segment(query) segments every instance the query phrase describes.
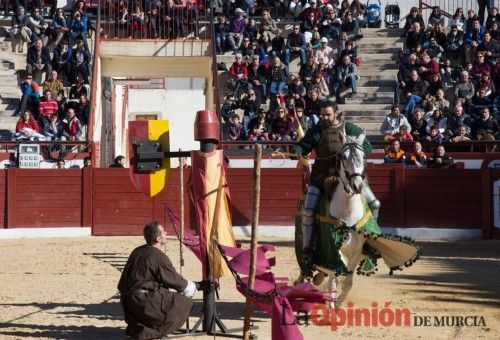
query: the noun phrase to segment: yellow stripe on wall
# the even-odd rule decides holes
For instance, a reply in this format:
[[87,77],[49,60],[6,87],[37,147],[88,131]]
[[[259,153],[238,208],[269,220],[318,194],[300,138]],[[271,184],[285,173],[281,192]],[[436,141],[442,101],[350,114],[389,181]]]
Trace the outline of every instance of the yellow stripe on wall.
[[[162,148],[163,152],[170,152],[169,135],[169,120],[148,120],[148,137],[150,141],[159,140]],[[152,171],[150,174],[150,196],[152,197],[158,194],[165,186],[168,181],[170,173],[170,158],[163,158],[163,168],[156,171]]]

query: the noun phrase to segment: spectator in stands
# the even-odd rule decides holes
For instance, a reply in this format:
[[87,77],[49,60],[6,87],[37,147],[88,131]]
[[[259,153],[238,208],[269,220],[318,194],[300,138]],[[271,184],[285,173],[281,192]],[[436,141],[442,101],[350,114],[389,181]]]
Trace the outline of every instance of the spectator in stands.
[[229,26],[226,21],[226,17],[224,15],[220,15],[219,14],[217,23],[214,25],[215,31],[216,50],[218,54],[223,54],[226,49],[227,41],[227,39],[229,35]]
[[235,59],[229,70],[230,78],[228,81],[230,85],[234,92],[234,96],[238,101],[240,98],[240,93],[246,91],[248,84],[248,70],[246,65],[241,54],[236,52]]
[[76,83],[76,79],[80,73],[84,84],[89,84],[89,73],[90,55],[87,49],[85,49],[83,40],[78,40],[76,46],[72,52],[71,67],[71,71],[70,78],[72,79],[72,83]]
[[457,135],[461,127],[467,127],[467,134],[470,133],[470,128],[472,124],[472,120],[469,115],[465,114],[463,110],[462,106],[457,104],[454,108],[454,111],[452,115],[448,116],[447,121],[447,125],[444,135],[449,139],[452,137]]
[[431,58],[429,54],[425,53],[422,56],[422,61],[418,72],[421,79],[427,82],[431,82],[434,75],[435,74],[439,74],[440,72],[439,65],[436,61]]
[[424,97],[425,91],[425,84],[420,78],[417,71],[413,70],[410,75],[410,79],[405,83],[404,91],[404,95],[407,101],[405,110],[407,115],[410,119],[417,104],[421,102]]
[[292,140],[293,126],[292,121],[288,115],[285,108],[281,106],[277,111],[276,115],[271,124],[271,139],[275,141],[279,141],[288,142]]
[[491,68],[495,65],[496,61],[496,59],[500,53],[500,46],[499,42],[493,39],[492,40],[492,36],[490,32],[485,32],[483,41],[482,41],[480,45],[478,46],[477,51],[484,53],[485,60]]
[[453,136],[450,140],[450,142],[457,143],[467,141],[471,141],[468,131],[468,127],[464,126],[460,126],[458,130],[458,133]]
[[459,7],[456,10],[454,15],[450,19],[448,23],[448,25],[452,30],[455,25],[456,29],[462,33],[465,31],[465,17],[463,13],[463,8]]
[[481,116],[480,115],[480,111],[484,108],[488,108],[489,109],[492,105],[492,101],[487,97],[486,93],[486,89],[480,89],[477,93],[473,98],[471,102],[470,109],[471,116],[475,119],[476,119]]
[[353,40],[356,39],[364,37],[361,33],[359,20],[357,18],[353,18],[353,14],[350,12],[346,12],[343,16],[342,18],[341,31],[346,33],[349,40]]
[[278,34],[272,39],[271,44],[271,48],[272,46],[270,53],[269,53],[272,58],[277,57],[278,57],[283,60],[284,60],[286,48],[286,42],[285,38],[281,35],[282,31],[281,29],[278,29]]
[[226,138],[233,141],[242,140],[243,138],[243,126],[240,122],[240,118],[238,114],[234,113],[231,117],[229,123],[226,124]]
[[413,137],[409,131],[408,132],[408,127],[405,125],[401,125],[398,132],[389,136],[385,136],[385,138],[387,141],[391,141],[396,139],[400,141],[412,141],[413,139]]
[[275,57],[271,66],[269,67],[268,72],[269,91],[271,95],[280,94],[284,94],[288,77],[288,68],[281,61],[278,57]]
[[249,131],[249,124],[251,120],[257,116],[260,107],[260,103],[257,98],[255,91],[251,88],[242,98],[240,107],[243,109],[243,132],[246,137]]
[[43,127],[43,134],[46,138],[46,140],[51,141],[61,141],[65,140],[65,137],[63,137],[64,130],[64,126],[63,125],[60,121],[57,114],[52,114],[54,115],[51,115],[46,123]]
[[300,106],[302,105],[298,105],[300,100],[306,95],[306,89],[301,80],[299,76],[295,75],[291,75],[290,78],[289,83],[287,89],[287,95],[290,97],[294,98],[295,102],[296,105]]
[[42,39],[37,39],[32,47],[28,48],[27,59],[27,64],[26,69],[27,73],[32,74],[37,83],[41,83],[42,72],[45,71],[46,75],[46,79],[48,79],[52,69],[50,56],[49,51],[44,45]]
[[444,50],[443,46],[446,46],[446,35],[444,35],[444,40],[442,44],[442,46],[437,42],[438,37],[431,37],[427,48],[426,51],[432,59],[434,59],[438,64]]
[[397,82],[394,89],[394,104],[399,104],[400,100],[400,89],[404,89],[406,87],[406,83],[410,80],[412,71],[418,71],[419,66],[417,62],[417,56],[413,53],[408,55],[407,59],[400,64],[397,76]]
[[[120,0],[115,10],[117,14],[115,20],[115,36],[121,36],[120,31],[123,30],[128,30],[128,26],[130,21],[130,18],[128,6],[123,0]],[[158,13],[155,14],[154,9],[150,17],[150,24],[152,33],[158,36],[160,35],[160,27],[159,23],[160,19]]]
[[82,124],[83,125],[88,125],[88,124],[90,117],[90,102],[88,99],[86,95],[81,95],[79,99],[79,102],[77,107],[76,108],[76,115]]
[[276,25],[276,21],[272,18],[270,13],[268,9],[264,9],[261,13],[262,18],[261,18],[259,30],[260,35],[270,34],[273,38],[277,33],[278,35],[278,29]]
[[50,74],[50,78],[45,80],[42,85],[43,91],[47,91],[51,92],[51,97],[55,100],[59,102],[64,98],[64,86],[62,82],[58,79],[58,75],[57,71],[53,69]]
[[473,9],[469,9],[467,12],[467,17],[465,27],[465,32],[471,29],[473,25],[473,21],[476,20],[478,20],[478,18]]
[[447,116],[443,114],[442,110],[438,109],[435,109],[432,113],[432,114],[427,120],[427,133],[430,134],[430,131],[431,127],[436,126],[439,130],[439,134],[444,134],[446,130],[447,126]]
[[249,38],[251,42],[257,40],[257,37],[259,32],[259,28],[256,23],[256,20],[253,18],[251,18],[246,26],[245,31],[244,37]]
[[[320,41],[321,42],[321,46],[315,53],[315,62],[317,65],[321,64],[325,64],[330,68],[334,65],[335,61],[335,55],[334,50],[330,47],[328,45],[328,40],[326,37],[322,37]],[[352,42],[351,45],[352,47]]]
[[430,99],[434,98],[439,90],[443,91],[443,86],[440,73],[436,73],[432,74],[431,78],[425,92],[426,98],[426,99]]
[[474,60],[473,66],[471,71],[473,79],[476,83],[479,83],[483,74],[489,74],[490,72],[490,66],[485,61],[485,52],[477,52],[475,62]]
[[[480,117],[475,120],[473,126],[473,135],[474,139],[479,140],[485,140],[492,141],[497,140],[499,132],[499,124],[498,120],[491,116],[488,108],[483,108],[480,112]],[[495,149],[490,147],[489,151],[493,151]]]
[[230,46],[235,52],[240,49],[243,39],[245,33],[246,25],[245,18],[244,16],[245,12],[240,8],[236,8],[235,15],[231,18],[229,28],[228,42]]
[[314,76],[312,81],[307,89],[308,91],[311,90],[317,90],[319,95],[321,99],[327,100],[329,96],[329,92],[328,85],[320,72],[316,72]]
[[250,133],[247,137],[247,140],[254,141],[269,141],[270,126],[266,111],[263,109],[259,109],[258,116],[251,120],[249,125],[249,129]]
[[407,127],[407,131],[411,131],[411,127],[406,117],[400,113],[400,109],[398,105],[393,105],[391,109],[391,113],[386,116],[380,128],[380,133],[385,136],[384,139],[388,140],[388,137],[394,134],[399,133],[401,125],[405,125]]
[[456,71],[451,67],[451,63],[450,59],[445,59],[443,63],[440,66],[440,70],[441,76],[443,83],[444,88],[448,88],[452,87],[455,83],[455,79]]
[[442,143],[444,138],[443,134],[439,131],[439,129],[436,125],[432,125],[431,127],[430,125],[429,131],[425,139],[427,142],[431,142],[435,144],[440,144]]
[[447,155],[445,149],[443,145],[438,145],[436,148],[435,154],[429,157],[427,163],[427,167],[432,168],[439,168],[448,167],[454,163],[454,159]]
[[460,74],[459,82],[454,86],[454,90],[453,90],[455,98],[464,98],[468,103],[471,100],[475,93],[475,88],[473,83],[469,81],[469,73],[466,71],[462,71]]
[[420,28],[424,31],[425,27],[424,21],[422,16],[419,12],[418,8],[414,7],[412,7],[409,14],[407,15],[405,23],[404,28],[405,33],[409,32],[414,23],[418,23]]
[[25,79],[20,85],[21,90],[22,94],[18,109],[16,111],[17,113],[24,112],[28,108],[34,111],[38,111],[39,99],[40,101],[39,90],[39,86],[33,79],[32,74],[28,73],[25,78]]
[[64,10],[62,8],[58,8],[55,16],[52,22],[52,26],[51,33],[53,41],[51,45],[52,49],[57,46],[58,46],[62,39],[66,39],[69,35],[71,29],[69,20],[67,20],[64,14]]
[[244,37],[241,45],[239,49],[239,51],[242,55],[245,61],[246,60],[250,60],[254,53],[254,51],[250,43],[250,38],[246,37]]
[[400,145],[400,141],[396,139],[391,142],[390,146],[386,148],[385,153],[384,159],[384,163],[404,163],[406,158],[403,150],[401,150]]
[[38,116],[39,114],[39,121],[40,121],[42,126],[43,126],[48,123],[50,116],[59,114],[58,113],[59,107],[57,101],[53,99],[50,90],[45,90],[43,94],[44,94],[40,102],[39,107]]
[[[294,112],[295,112],[295,117],[292,117],[294,121],[294,130],[298,132],[299,126],[299,124],[302,130],[302,134],[306,135],[304,134],[311,128],[312,124],[309,118],[304,115],[304,109],[300,107],[297,107]],[[300,138],[302,137],[298,136],[296,137]]]
[[113,162],[110,166],[110,168],[125,168],[125,157],[121,155],[115,157]]
[[87,17],[83,15],[80,11],[75,11],[73,14],[73,18],[71,22],[71,30],[69,34],[69,46],[72,48],[76,40],[77,45],[79,44],[78,39],[82,42],[84,47],[86,51],[90,51],[87,44],[88,32],[88,28]]
[[479,20],[482,26],[485,18],[485,11],[486,9],[488,14],[494,7],[494,1],[492,0],[479,0],[477,1],[479,6],[478,12]]
[[415,51],[416,48],[421,45],[423,41],[424,33],[421,25],[417,22],[415,22],[412,26],[406,37],[406,48],[407,48],[411,51]]
[[68,108],[66,112],[66,117],[62,121],[64,129],[63,135],[67,141],[80,141],[82,138],[82,127],[80,122],[76,116],[75,112],[73,108]]
[[131,16],[131,27],[132,37],[135,38],[143,38],[145,35],[146,24],[145,19],[145,14],[140,4],[136,3],[134,7],[134,10]]
[[248,76],[248,85],[249,89],[255,90],[258,95],[259,101],[265,101],[267,94],[267,70],[265,66],[260,63],[260,59],[258,55],[253,55],[251,63],[247,66]]
[[82,94],[88,97],[88,95],[87,88],[85,87],[82,79],[81,78],[77,78],[75,83],[71,86],[69,94],[69,99],[76,100],[78,100]]
[[321,109],[322,106],[324,105],[325,101],[320,98],[319,95],[318,91],[314,89],[310,91],[309,90],[308,95],[305,99],[306,105],[305,110],[305,114],[311,121],[313,125],[316,125],[319,121],[319,116]]
[[57,71],[63,81],[68,81],[71,68],[72,49],[70,49],[66,41],[62,41],[53,51],[53,56],[51,64],[53,70]]
[[475,18],[472,22],[472,27],[469,29],[467,29],[464,37],[465,51],[466,61],[471,62],[476,54],[476,49],[482,42],[484,37],[485,31],[484,27],[480,23],[479,19]]
[[423,140],[427,134],[426,130],[427,126],[427,122],[424,118],[424,113],[421,108],[417,108],[414,112],[412,119],[410,120],[411,132],[412,136],[414,140]]
[[421,143],[417,141],[417,142],[414,143],[412,150],[409,154],[407,160],[407,164],[416,166],[417,168],[425,167],[427,161],[427,157],[425,153],[423,152]]
[[45,21],[42,16],[39,8],[34,8],[32,11],[30,18],[29,16],[28,26],[32,32],[31,41],[35,41],[40,38],[44,42],[44,46],[47,43],[48,25]]
[[90,156],[86,156],[83,160],[83,168],[91,168],[92,166],[92,160]]
[[430,15],[428,19],[428,25],[434,27],[437,25],[445,26],[444,25],[444,21],[445,19],[440,10],[439,6],[434,6]]
[[31,41],[31,30],[28,26],[29,21],[29,17],[25,13],[25,9],[23,6],[19,6],[17,12],[19,12],[12,17],[11,25],[11,29],[9,31],[12,40],[11,43],[12,52],[15,53],[16,51],[16,45],[17,47],[17,52],[22,53],[23,49],[25,43],[29,44]]
[[484,25],[486,29],[491,31],[493,27],[494,24],[500,22],[500,14],[497,7],[494,7],[489,11],[488,16]]
[[425,100],[423,101],[422,105],[423,107],[426,112],[432,111],[435,109],[439,109],[443,111],[444,113],[448,113],[450,109],[450,107],[449,109],[450,104],[448,100],[444,98],[444,93],[443,89],[438,89],[435,94],[434,96],[427,96]]
[[65,160],[63,159],[58,159],[56,165],[57,169],[65,169]]
[[357,93],[357,82],[359,78],[356,65],[351,61],[350,57],[346,55],[342,58],[342,62],[338,65],[336,74],[337,78],[335,84],[335,91],[337,102],[340,102],[340,93],[344,87],[350,86],[352,95]]
[[447,55],[450,59],[452,65],[454,66],[461,65],[463,57],[464,52],[463,47],[463,32],[458,29],[457,25],[452,25],[450,31],[447,36],[446,41],[446,51]]
[[224,97],[224,100],[221,106],[220,113],[224,123],[228,123],[235,112],[235,109],[239,108],[238,107],[238,105],[234,99],[229,95],[228,95]]
[[313,34],[314,31],[318,31],[319,26],[319,22],[317,17],[316,19],[316,15],[314,12],[310,12],[307,16],[302,22],[300,26],[301,26],[300,33],[304,34],[304,38],[307,44],[311,41]]
[[299,77],[300,75],[301,79],[306,87],[307,88],[310,84],[313,78],[313,77],[317,71],[317,66],[315,62],[315,58],[312,56],[310,56],[305,64],[301,65],[299,72]]
[[16,125],[16,131],[13,136],[13,140],[25,140],[36,141],[34,140],[44,141],[45,137],[40,133],[40,128],[35,118],[34,118],[29,110],[26,110],[22,112],[20,117]]
[[320,20],[320,27],[319,29],[322,36],[330,40],[337,40],[340,34],[340,29],[341,19],[337,17],[336,12],[331,4],[327,4],[325,12]]
[[285,65],[289,65],[292,56],[298,54],[299,54],[300,58],[300,64],[304,64],[306,60],[306,52],[307,44],[303,34],[300,31],[300,26],[296,24],[293,27],[293,31],[288,35],[286,43],[285,58]]

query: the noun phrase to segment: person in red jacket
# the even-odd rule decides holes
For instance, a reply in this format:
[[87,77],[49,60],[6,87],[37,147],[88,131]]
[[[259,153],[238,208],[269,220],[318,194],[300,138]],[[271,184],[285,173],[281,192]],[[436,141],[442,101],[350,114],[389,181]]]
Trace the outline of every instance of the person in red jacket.
[[64,129],[63,136],[66,140],[71,141],[80,141],[82,136],[82,127],[80,122],[76,116],[74,109],[70,108],[66,111],[66,116],[62,121]]
[[422,61],[421,66],[418,71],[421,78],[427,82],[431,82],[434,74],[438,74],[440,73],[439,64],[434,60],[426,53],[424,53],[422,57]]
[[231,66],[229,70],[230,77],[229,81],[229,85],[230,85],[234,92],[234,97],[238,100],[240,99],[240,95],[248,90],[248,71],[247,66],[243,59],[242,54],[238,53],[235,56],[235,61]]
[[25,140],[36,141],[34,140],[45,141],[45,136],[40,133],[40,128],[37,122],[33,117],[29,110],[25,110],[21,115],[16,125],[16,131],[12,139],[15,140]]
[[52,95],[50,90],[46,89],[44,92],[44,96],[40,102],[39,105],[39,118],[40,122],[44,125],[48,123],[50,119],[50,116],[54,115],[58,115],[57,114],[59,107],[57,101],[52,98]]

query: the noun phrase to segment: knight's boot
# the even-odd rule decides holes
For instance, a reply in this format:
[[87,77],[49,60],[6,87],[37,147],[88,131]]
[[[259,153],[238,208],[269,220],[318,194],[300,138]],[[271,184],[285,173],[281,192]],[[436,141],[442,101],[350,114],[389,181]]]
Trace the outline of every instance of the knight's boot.
[[314,217],[319,199],[320,201],[321,194],[320,190],[314,186],[309,186],[307,191],[302,213],[302,242],[303,256],[306,261],[311,259],[311,250],[312,242],[314,231]]
[[380,201],[376,198],[373,192],[370,188],[366,182],[365,181],[363,188],[363,194],[367,202],[372,214],[376,221],[378,219],[379,211],[381,205]]

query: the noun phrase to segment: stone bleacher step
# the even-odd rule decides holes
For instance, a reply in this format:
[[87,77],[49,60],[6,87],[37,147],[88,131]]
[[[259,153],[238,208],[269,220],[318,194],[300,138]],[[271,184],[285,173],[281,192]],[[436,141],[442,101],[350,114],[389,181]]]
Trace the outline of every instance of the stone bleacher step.
[[350,98],[352,97],[346,97],[345,99],[345,103],[360,104],[366,104],[370,103],[377,104],[392,104],[393,102],[393,97],[391,93],[391,96],[383,96],[364,98],[356,97]]
[[392,93],[393,89],[392,87],[369,86],[360,86],[358,85],[357,89],[357,93],[360,94],[382,93]]
[[340,111],[346,116],[351,117],[385,117],[390,111],[390,109],[384,110],[357,110],[344,109]]
[[397,66],[393,65],[384,65],[386,66],[382,66],[375,68],[371,68],[367,69],[362,67],[362,65],[358,70],[358,74],[361,78],[380,75],[382,73],[386,76],[391,76],[395,79],[396,75],[397,77],[398,70]]
[[400,38],[401,34],[403,33],[403,29],[382,28],[365,28],[361,30],[364,37],[365,38],[382,37],[389,37]]
[[358,57],[360,57],[362,61],[378,61],[378,62],[382,61],[386,63],[392,61],[396,61],[398,56],[392,53],[385,53],[367,54],[363,52],[365,51],[358,51]]
[[[393,54],[397,55],[400,51],[402,47],[395,47],[392,45],[390,45],[386,47],[382,46],[383,47],[364,46],[362,49],[363,54],[381,54],[379,53],[388,54]],[[358,48],[358,50],[362,50],[360,49]]]

